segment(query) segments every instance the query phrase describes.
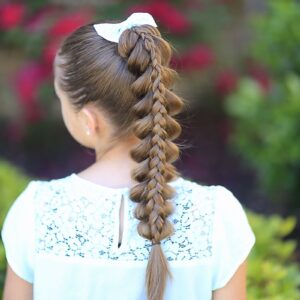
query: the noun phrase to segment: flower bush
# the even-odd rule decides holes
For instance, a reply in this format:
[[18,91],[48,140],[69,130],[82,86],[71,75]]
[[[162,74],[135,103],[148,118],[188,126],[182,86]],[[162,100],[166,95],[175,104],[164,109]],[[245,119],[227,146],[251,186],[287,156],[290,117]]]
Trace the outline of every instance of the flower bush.
[[[174,2],[170,1],[133,1],[126,3],[109,4],[98,9],[87,7],[71,10],[66,6],[49,4],[45,1],[27,1],[26,5],[22,2],[13,4],[7,3],[0,5],[0,16],[2,15],[0,26],[1,35],[0,42],[3,47],[19,49],[19,51],[24,50],[26,55],[30,59],[16,73],[12,80],[12,89],[16,89],[16,100],[21,102],[22,110],[21,118],[27,123],[39,123],[47,116],[43,112],[45,102],[51,102],[54,97],[53,93],[48,95],[48,99],[44,98],[42,103],[39,96],[39,92],[46,85],[52,86],[53,75],[52,66],[54,56],[63,38],[82,25],[90,22],[112,17],[122,19],[134,11],[142,11],[151,13],[157,20],[167,39],[171,41],[178,50],[172,61],[174,67],[181,71],[204,71],[215,66],[216,61],[213,44],[207,32],[213,30],[215,38],[221,33],[221,29],[224,24],[229,22],[230,12],[227,8],[229,3],[223,4],[217,0],[198,3],[198,1],[178,1]],[[202,16],[214,16],[214,21],[206,22],[201,21]],[[26,130],[26,126],[21,126],[20,130]],[[29,72],[33,76],[24,76]]]
[[[55,54],[62,40],[75,29],[84,24],[105,19],[122,19],[135,11],[143,11],[152,13],[156,19],[164,36],[175,46],[174,55],[171,62],[173,67],[183,74],[189,74],[185,81],[196,98],[200,87],[205,91],[208,84],[204,79],[209,77],[211,82],[217,82],[209,87],[217,90],[220,95],[226,94],[235,87],[232,77],[227,79],[226,63],[222,66],[222,60],[218,59],[215,48],[219,46],[214,44],[218,36],[222,35],[222,28],[230,23],[231,7],[235,4],[223,3],[217,0],[200,2],[196,1],[140,1],[120,2],[99,6],[72,7],[50,4],[46,1],[29,0],[12,4],[8,2],[0,5],[0,16],[5,14],[7,19],[3,18],[4,25],[0,28],[0,45],[4,49],[21,53],[26,59],[4,83],[5,89],[1,89],[1,93],[7,90],[2,96],[8,108],[9,113],[5,115],[0,114],[0,121],[3,129],[0,133],[0,147],[5,150],[9,147],[16,148],[16,146],[31,145],[30,152],[36,151],[32,146],[37,144],[34,140],[39,139],[39,145],[45,145],[45,149],[53,149],[52,140],[48,138],[56,127],[61,126],[61,117],[53,86],[53,76],[52,65]],[[42,153],[44,147],[39,147],[39,153],[33,156],[38,157],[47,156],[49,152]],[[44,174],[49,174],[49,166],[43,166]],[[222,74],[222,78],[214,70],[218,68]],[[38,168],[30,164],[31,170]],[[32,129],[37,125],[39,130]],[[57,139],[68,139],[62,136]],[[44,163],[50,160],[43,159]],[[1,141],[6,141],[4,145]],[[13,116],[11,111],[15,112]]]

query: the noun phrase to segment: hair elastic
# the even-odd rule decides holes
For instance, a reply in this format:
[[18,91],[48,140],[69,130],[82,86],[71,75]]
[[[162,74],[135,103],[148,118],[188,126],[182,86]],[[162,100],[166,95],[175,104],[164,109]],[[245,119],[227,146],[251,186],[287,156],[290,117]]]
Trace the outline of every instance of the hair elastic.
[[152,246],[156,245],[161,244],[161,241],[153,243],[152,242]]

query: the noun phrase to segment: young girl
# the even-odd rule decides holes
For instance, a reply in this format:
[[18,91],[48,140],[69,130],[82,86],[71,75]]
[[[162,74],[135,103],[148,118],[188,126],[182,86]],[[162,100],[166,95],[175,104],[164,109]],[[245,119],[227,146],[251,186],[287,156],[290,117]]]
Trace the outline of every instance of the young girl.
[[186,300],[246,300],[246,259],[255,242],[255,237],[241,204],[229,190],[219,185],[201,185],[180,176],[172,164],[179,156],[178,146],[172,142],[180,133],[181,126],[173,117],[182,110],[183,101],[173,93],[171,87],[176,73],[169,66],[171,55],[171,46],[161,36],[151,15],[144,13],[135,13],[122,23],[89,24],[81,27],[65,39],[56,55],[54,66],[55,75],[54,86],[60,100],[64,122],[71,135],[82,145],[95,150],[96,162],[82,172],[58,179],[47,180],[32,180],[11,206],[4,223],[2,233],[8,263],[3,300]]

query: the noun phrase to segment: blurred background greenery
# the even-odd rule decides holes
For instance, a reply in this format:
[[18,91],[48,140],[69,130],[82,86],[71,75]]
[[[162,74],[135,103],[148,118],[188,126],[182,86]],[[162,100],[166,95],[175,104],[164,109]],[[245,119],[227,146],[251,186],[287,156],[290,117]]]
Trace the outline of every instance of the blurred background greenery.
[[[247,215],[257,237],[256,245],[250,255],[248,284],[249,298],[271,300],[300,299],[300,278],[299,261],[300,225],[297,221],[300,215],[300,77],[300,54],[299,50],[300,34],[300,3],[296,0],[204,0],[86,1],[83,7],[79,1],[30,0],[26,1],[7,1],[0,5],[0,58],[1,62],[0,79],[0,225],[12,202],[31,178],[58,178],[81,170],[94,161],[94,154],[71,139],[62,122],[59,103],[54,94],[52,64],[55,52],[61,40],[78,27],[86,23],[114,19],[122,20],[133,11],[145,11],[151,13],[157,21],[164,37],[172,43],[176,50],[172,59],[172,66],[180,73],[180,79],[175,88],[179,95],[188,100],[188,108],[179,116],[184,131],[179,142],[185,144],[185,148],[177,165],[182,174],[204,184],[221,184],[230,189],[247,209]],[[3,246],[0,250],[0,285],[4,281],[5,261]]]

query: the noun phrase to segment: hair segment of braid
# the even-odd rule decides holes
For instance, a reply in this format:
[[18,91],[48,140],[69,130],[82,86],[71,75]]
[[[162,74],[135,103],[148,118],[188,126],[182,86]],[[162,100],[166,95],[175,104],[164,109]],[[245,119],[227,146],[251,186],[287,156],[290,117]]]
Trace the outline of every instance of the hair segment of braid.
[[158,30],[150,25],[144,25],[124,31],[120,38],[118,49],[120,55],[127,59],[128,69],[138,77],[131,87],[138,100],[133,109],[137,117],[134,127],[134,132],[140,140],[140,144],[131,151],[132,158],[140,164],[131,176],[139,183],[131,189],[130,194],[131,199],[138,203],[135,210],[135,217],[140,221],[137,228],[140,235],[152,242],[152,246],[147,266],[146,277],[148,300],[162,300],[166,284],[167,276],[171,276],[166,258],[161,248],[160,241],[173,234],[173,226],[167,218],[173,211],[173,205],[171,201],[175,191],[168,183],[179,174],[171,163],[177,159],[179,155],[178,147],[172,141],[181,133],[181,127],[172,116],[179,112],[182,105],[182,100],[167,88],[173,81],[174,71],[167,67],[171,57],[171,49],[168,43],[162,39]]

